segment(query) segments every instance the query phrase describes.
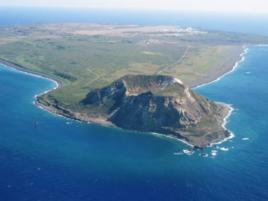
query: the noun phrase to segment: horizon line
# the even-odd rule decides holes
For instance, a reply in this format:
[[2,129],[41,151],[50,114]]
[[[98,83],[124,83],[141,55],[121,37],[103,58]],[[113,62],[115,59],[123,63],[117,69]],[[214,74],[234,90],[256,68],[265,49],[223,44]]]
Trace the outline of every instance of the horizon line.
[[[46,6],[36,5],[32,6],[28,5],[0,5],[0,9],[19,9],[17,8],[26,9],[56,9],[77,10],[82,10],[87,11],[85,10],[90,10],[117,11],[125,11],[130,12],[128,11],[135,12],[144,12],[144,11],[152,13],[157,12],[172,12],[172,14],[178,14],[176,15],[183,14],[195,14],[216,15],[226,16],[231,15],[230,17],[235,15],[236,16],[250,17],[252,16],[261,17],[265,16],[268,17],[268,14],[263,12],[255,13],[257,12],[250,12],[252,13],[246,12],[234,12],[232,11],[228,12],[224,11],[204,10],[192,10],[190,9],[186,10],[173,8],[175,9],[163,8],[162,9],[156,8],[144,8],[128,7],[112,8],[114,7],[86,6]],[[176,13],[176,12],[180,12],[181,13]]]

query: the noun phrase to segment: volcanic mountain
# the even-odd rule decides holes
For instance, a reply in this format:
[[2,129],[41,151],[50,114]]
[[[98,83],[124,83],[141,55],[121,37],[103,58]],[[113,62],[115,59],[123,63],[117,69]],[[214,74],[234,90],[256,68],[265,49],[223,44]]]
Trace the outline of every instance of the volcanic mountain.
[[197,147],[203,147],[222,140],[230,135],[229,131],[223,127],[224,120],[230,109],[224,105],[211,101],[204,97],[198,95],[189,88],[183,84],[180,80],[170,76],[158,75],[127,75],[102,88],[90,91],[84,100],[80,103],[86,112],[82,115],[77,113],[76,118],[78,119],[87,120],[92,122],[101,123],[105,122],[111,125],[125,129],[146,132],[152,132],[170,136],[183,140]]

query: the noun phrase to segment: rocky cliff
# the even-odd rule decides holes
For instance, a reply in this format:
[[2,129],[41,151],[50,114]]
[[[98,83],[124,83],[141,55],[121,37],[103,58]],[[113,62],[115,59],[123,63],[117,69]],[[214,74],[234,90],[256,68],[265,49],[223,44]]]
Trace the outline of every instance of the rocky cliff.
[[229,109],[221,104],[215,103],[195,93],[187,87],[179,80],[170,76],[152,75],[153,76],[143,75],[127,75],[118,80],[114,81],[111,85],[100,89],[96,89],[88,93],[87,97],[80,102],[87,112],[81,115],[80,120],[86,117],[90,120],[99,123],[100,119],[118,127],[126,129],[147,132],[154,132],[175,137],[186,141],[194,146],[203,147],[215,142],[219,142],[231,134],[222,126],[224,117],[227,115]]

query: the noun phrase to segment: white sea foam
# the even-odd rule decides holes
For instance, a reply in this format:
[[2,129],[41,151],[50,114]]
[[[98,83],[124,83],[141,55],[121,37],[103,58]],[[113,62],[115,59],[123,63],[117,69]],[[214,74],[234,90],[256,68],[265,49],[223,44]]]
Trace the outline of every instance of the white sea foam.
[[240,55],[240,60],[236,62],[232,69],[229,71],[220,76],[214,80],[210,82],[199,85],[195,87],[194,88],[194,89],[198,89],[198,88],[212,84],[219,81],[224,77],[230,74],[236,70],[239,66],[239,65],[245,61],[245,57],[247,53],[248,55],[249,50],[250,49],[244,46],[243,49],[244,49],[242,53]]
[[268,47],[268,44],[258,44],[257,47]]
[[214,157],[216,157],[218,153],[218,151],[216,150],[212,150],[211,152],[211,156]]
[[[34,99],[33,104],[37,106],[38,108],[50,113],[55,116],[57,116],[61,117],[65,119],[69,119],[68,118],[64,116],[53,112],[48,110],[39,104],[36,104],[36,99],[37,97],[48,93],[54,90],[55,90],[60,87],[60,84],[55,80],[51,78],[44,76],[36,74],[29,72],[27,72],[22,69],[18,69],[12,66],[7,65],[9,64],[5,64],[1,63],[0,61],[0,64],[2,64],[2,66],[8,69],[13,71],[14,72],[22,74],[25,74],[32,77],[36,77],[41,79],[48,80],[54,83],[55,85],[56,86],[39,94],[35,94],[34,97],[35,101]],[[76,119],[75,121],[77,121]]]
[[183,153],[187,155],[191,155],[195,152],[193,150],[183,149]]
[[10,70],[12,70],[17,73],[25,74],[33,77],[36,77],[41,79],[48,80],[54,83],[55,85],[56,86],[51,89],[45,91],[40,94],[35,94],[34,97],[35,98],[38,96],[48,93],[53,90],[57,89],[60,86],[58,82],[55,80],[51,78],[44,76],[36,74],[29,72],[27,72],[22,69],[18,69],[16,68],[0,62],[0,64],[2,64],[2,66]]
[[193,148],[194,146],[186,141],[182,139],[177,138],[169,135],[164,135],[159,133],[153,132],[151,132],[149,133],[158,137],[163,138],[175,140],[183,143]]
[[206,158],[210,155],[207,153],[200,153],[199,156]]
[[[249,50],[250,49],[245,46],[243,47],[243,51],[240,55],[240,60],[236,62],[232,69],[224,74],[220,76],[216,79],[210,82],[199,85],[198,86],[193,89],[195,89],[209,85],[219,81],[226,76],[230,74],[236,70],[239,66],[239,65],[245,61],[245,57],[247,53],[248,55]],[[229,107],[229,111],[227,115],[225,117],[223,121],[222,127],[227,130],[226,125],[228,122],[229,117],[230,117],[234,110],[234,107],[233,109],[232,105],[220,102],[222,103],[219,104],[222,104],[228,107]],[[211,143],[210,147],[214,145],[217,145],[222,144],[222,143],[231,139],[235,136],[233,132],[229,131],[230,132],[230,136],[226,138],[223,139],[223,140],[216,143]]]
[[247,137],[242,138],[243,141],[248,141],[250,139]]
[[47,91],[50,91],[56,89],[59,87],[59,83],[55,80],[51,78],[44,76],[40,75],[25,71],[22,69],[18,69],[14,67],[10,66],[6,64],[4,64],[0,62],[0,64],[4,67],[8,69],[12,69],[14,72],[28,75],[30,76],[39,78],[51,81],[52,82],[55,84],[55,87],[50,90]]
[[222,151],[226,152],[229,151],[229,148],[225,147],[220,147],[219,149]]
[[213,147],[211,146],[222,144],[224,142],[228,141],[233,138],[235,137],[234,133],[229,130],[226,127],[227,122],[228,124],[228,120],[232,113],[233,113],[234,109],[230,104],[221,103],[219,104],[223,104],[228,107],[229,107],[229,111],[228,113],[223,120],[222,127],[230,132],[230,136],[225,138],[222,140],[218,142],[212,143],[211,142],[210,147]]
[[[228,107],[229,109],[228,113],[223,120],[222,127],[230,132],[230,136],[225,138],[222,140],[218,142],[212,143],[207,147],[213,147],[211,146],[222,144],[222,143],[230,140],[234,138],[234,136],[235,136],[233,132],[232,132],[226,128],[226,124],[228,123],[228,120],[232,113],[233,113],[234,109],[230,104],[222,103],[223,102],[219,102],[217,103],[222,104]],[[171,139],[179,141],[193,148],[195,146],[182,139],[179,139],[175,137],[161,134],[153,132],[150,133],[156,136],[170,139]]]
[[181,152],[177,152],[173,153],[173,155],[183,155],[185,153]]

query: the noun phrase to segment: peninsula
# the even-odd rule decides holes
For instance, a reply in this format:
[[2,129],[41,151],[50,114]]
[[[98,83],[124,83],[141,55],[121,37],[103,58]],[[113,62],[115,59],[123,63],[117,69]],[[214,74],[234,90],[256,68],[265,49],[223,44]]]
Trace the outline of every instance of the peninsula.
[[0,27],[0,58],[1,62],[22,70],[46,76],[55,80],[59,83],[60,87],[37,97],[37,103],[48,110],[64,116],[79,120],[92,122],[109,126],[115,126],[126,129],[147,132],[155,132],[181,139],[195,146],[202,147],[218,142],[231,135],[223,126],[224,120],[229,111],[228,107],[211,101],[194,93],[190,88],[211,81],[231,70],[234,65],[240,58],[244,45],[263,43],[268,43],[268,38],[264,36],[202,30],[189,27],[183,28],[172,26],[110,25],[75,24],[49,24],[43,25]]

